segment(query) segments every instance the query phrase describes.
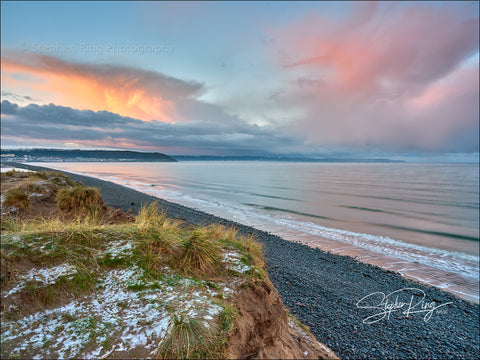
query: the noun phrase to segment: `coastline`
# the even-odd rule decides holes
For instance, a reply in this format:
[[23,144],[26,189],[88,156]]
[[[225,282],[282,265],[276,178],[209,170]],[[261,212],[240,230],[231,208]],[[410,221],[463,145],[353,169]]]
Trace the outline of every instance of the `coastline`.
[[[342,358],[477,358],[479,354],[479,305],[458,298],[449,293],[402,277],[398,274],[375,266],[359,262],[351,257],[332,254],[298,243],[290,242],[271,234],[148,195],[116,184],[85,176],[66,172],[72,179],[100,189],[103,198],[108,205],[128,211],[131,207],[136,213],[142,204],[158,201],[168,217],[180,219],[192,225],[204,225],[212,223],[234,226],[244,235],[254,234],[264,246],[264,253],[269,275],[287,308],[309,327],[318,340],[331,348]],[[396,305],[390,313],[385,312],[385,301],[369,302],[377,309],[359,308],[374,298],[367,298],[359,304],[361,299],[373,293],[382,293],[386,296],[400,289],[414,288],[424,293],[424,302],[443,306],[431,312],[431,317],[425,322],[427,311],[403,315],[404,306]],[[384,318],[370,324],[364,323],[368,316],[381,312],[380,307],[385,313]],[[16,166],[34,170],[51,170],[46,168],[22,164]],[[420,303],[414,310],[422,310]],[[391,304],[396,299],[392,295]]]

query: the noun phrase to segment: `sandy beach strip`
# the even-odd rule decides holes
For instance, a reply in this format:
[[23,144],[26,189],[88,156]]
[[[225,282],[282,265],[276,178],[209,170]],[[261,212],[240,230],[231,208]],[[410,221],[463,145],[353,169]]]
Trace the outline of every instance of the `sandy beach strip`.
[[[375,266],[359,262],[351,257],[332,254],[298,243],[290,242],[271,234],[167,201],[109,182],[85,176],[65,172],[73,179],[86,185],[99,188],[106,203],[115,208],[121,208],[126,211],[132,208],[136,213],[142,205],[157,201],[169,217],[180,219],[192,225],[205,225],[213,223],[236,227],[242,235],[254,234],[264,246],[264,253],[270,278],[278,290],[286,306],[295,316],[309,327],[318,340],[330,347],[343,359],[404,359],[408,358],[427,359],[476,359],[480,357],[479,344],[479,305],[462,300],[448,293],[402,277],[398,274]],[[32,170],[50,170],[42,167],[9,163],[16,166]]]

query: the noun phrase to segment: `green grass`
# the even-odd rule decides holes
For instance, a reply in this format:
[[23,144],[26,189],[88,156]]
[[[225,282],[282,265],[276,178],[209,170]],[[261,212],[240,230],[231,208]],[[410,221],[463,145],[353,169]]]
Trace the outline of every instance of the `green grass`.
[[159,345],[159,349],[158,357],[163,359],[172,358],[207,358],[216,352],[213,350],[215,329],[212,329],[206,326],[200,321],[196,319],[192,319],[183,314],[174,314],[169,323],[168,330]]
[[240,315],[240,314],[238,309],[232,305],[226,305],[223,310],[220,314],[219,319],[221,329],[226,332],[229,333],[235,330],[235,326],[236,322]]

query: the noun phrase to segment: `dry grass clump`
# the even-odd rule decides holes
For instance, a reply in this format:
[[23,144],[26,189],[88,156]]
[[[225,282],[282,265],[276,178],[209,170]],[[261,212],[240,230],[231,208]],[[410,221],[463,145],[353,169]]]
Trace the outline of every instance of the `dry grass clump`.
[[24,191],[18,188],[13,188],[8,191],[3,202],[3,205],[8,206],[13,206],[23,210],[27,209],[30,205],[30,200],[29,202],[28,196]]
[[222,260],[222,254],[227,248],[238,251],[244,264],[252,268],[251,275],[262,278],[264,271],[264,265],[261,247],[252,237],[243,237],[238,235],[238,230],[218,225],[191,228],[182,223],[167,218],[164,212],[159,208],[158,203],[154,202],[147,206],[142,207],[134,223],[135,235],[138,243],[136,250],[142,258],[141,267],[154,276],[158,276],[166,265],[186,275],[204,278],[223,276],[230,272],[226,269],[225,264]]
[[35,229],[35,222],[26,221],[10,214],[7,214],[0,217],[1,228],[2,232],[4,231],[17,233],[18,232],[27,232]]
[[181,255],[178,244],[179,243],[180,223],[166,218],[165,212],[161,211],[157,202],[153,202],[147,206],[143,206],[136,217],[132,229],[138,239],[138,245],[135,251],[142,257],[141,267],[149,273],[154,275],[158,275],[162,272],[162,268],[173,257]]
[[147,230],[155,228],[163,227],[166,217],[164,212],[161,212],[157,201],[155,201],[147,206],[143,206],[136,217],[135,222],[136,227],[140,230]]
[[178,315],[175,313],[169,323],[168,329],[165,336],[160,343],[158,355],[158,359],[178,359],[201,358],[207,358],[211,355],[215,332],[210,328],[206,326],[200,321],[196,319],[191,319],[182,314]]
[[165,212],[161,210],[157,201],[156,201],[146,206],[142,206],[138,214],[135,218],[134,224],[138,231],[139,231],[148,237],[149,234],[154,234],[160,232],[179,233],[182,228],[182,222],[167,218]]
[[174,253],[173,249],[176,242],[176,237],[174,234],[166,232],[158,232],[151,230],[147,233],[143,232],[137,232],[134,234],[138,240],[137,241],[137,245],[134,252],[138,259],[139,266],[145,270],[146,274],[152,275],[154,278],[159,276],[163,273],[163,269],[172,257]]
[[103,201],[98,189],[89,187],[77,186],[71,188],[64,188],[60,189],[57,195],[57,206],[60,211],[68,213],[69,212],[79,213],[84,212],[89,209],[102,207]]
[[191,318],[182,313],[174,313],[169,323],[164,337],[159,344],[157,359],[185,359],[194,358],[198,359],[219,358],[225,358],[226,355],[225,350],[228,343],[228,336],[234,332],[236,328],[236,323],[240,316],[240,310],[231,304],[224,304],[223,310],[215,321],[207,324],[194,318]]
[[217,270],[220,260],[221,245],[218,239],[210,237],[210,233],[207,228],[202,228],[198,227],[190,231],[180,244],[183,251],[182,257],[178,260],[177,267],[186,274],[195,275],[211,275],[218,271]]

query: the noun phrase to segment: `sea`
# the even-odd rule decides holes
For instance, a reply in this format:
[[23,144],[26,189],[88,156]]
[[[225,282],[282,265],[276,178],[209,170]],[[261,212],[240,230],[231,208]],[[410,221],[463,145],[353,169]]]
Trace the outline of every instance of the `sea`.
[[151,195],[278,235],[287,240],[299,242],[337,254],[352,256],[361,261],[397,272],[408,278],[443,289],[472,302],[479,303],[479,164],[433,163],[322,163],[247,161],[187,161],[172,163],[150,162],[86,162],[32,163],[32,165],[43,166],[85,175],[113,182]]

